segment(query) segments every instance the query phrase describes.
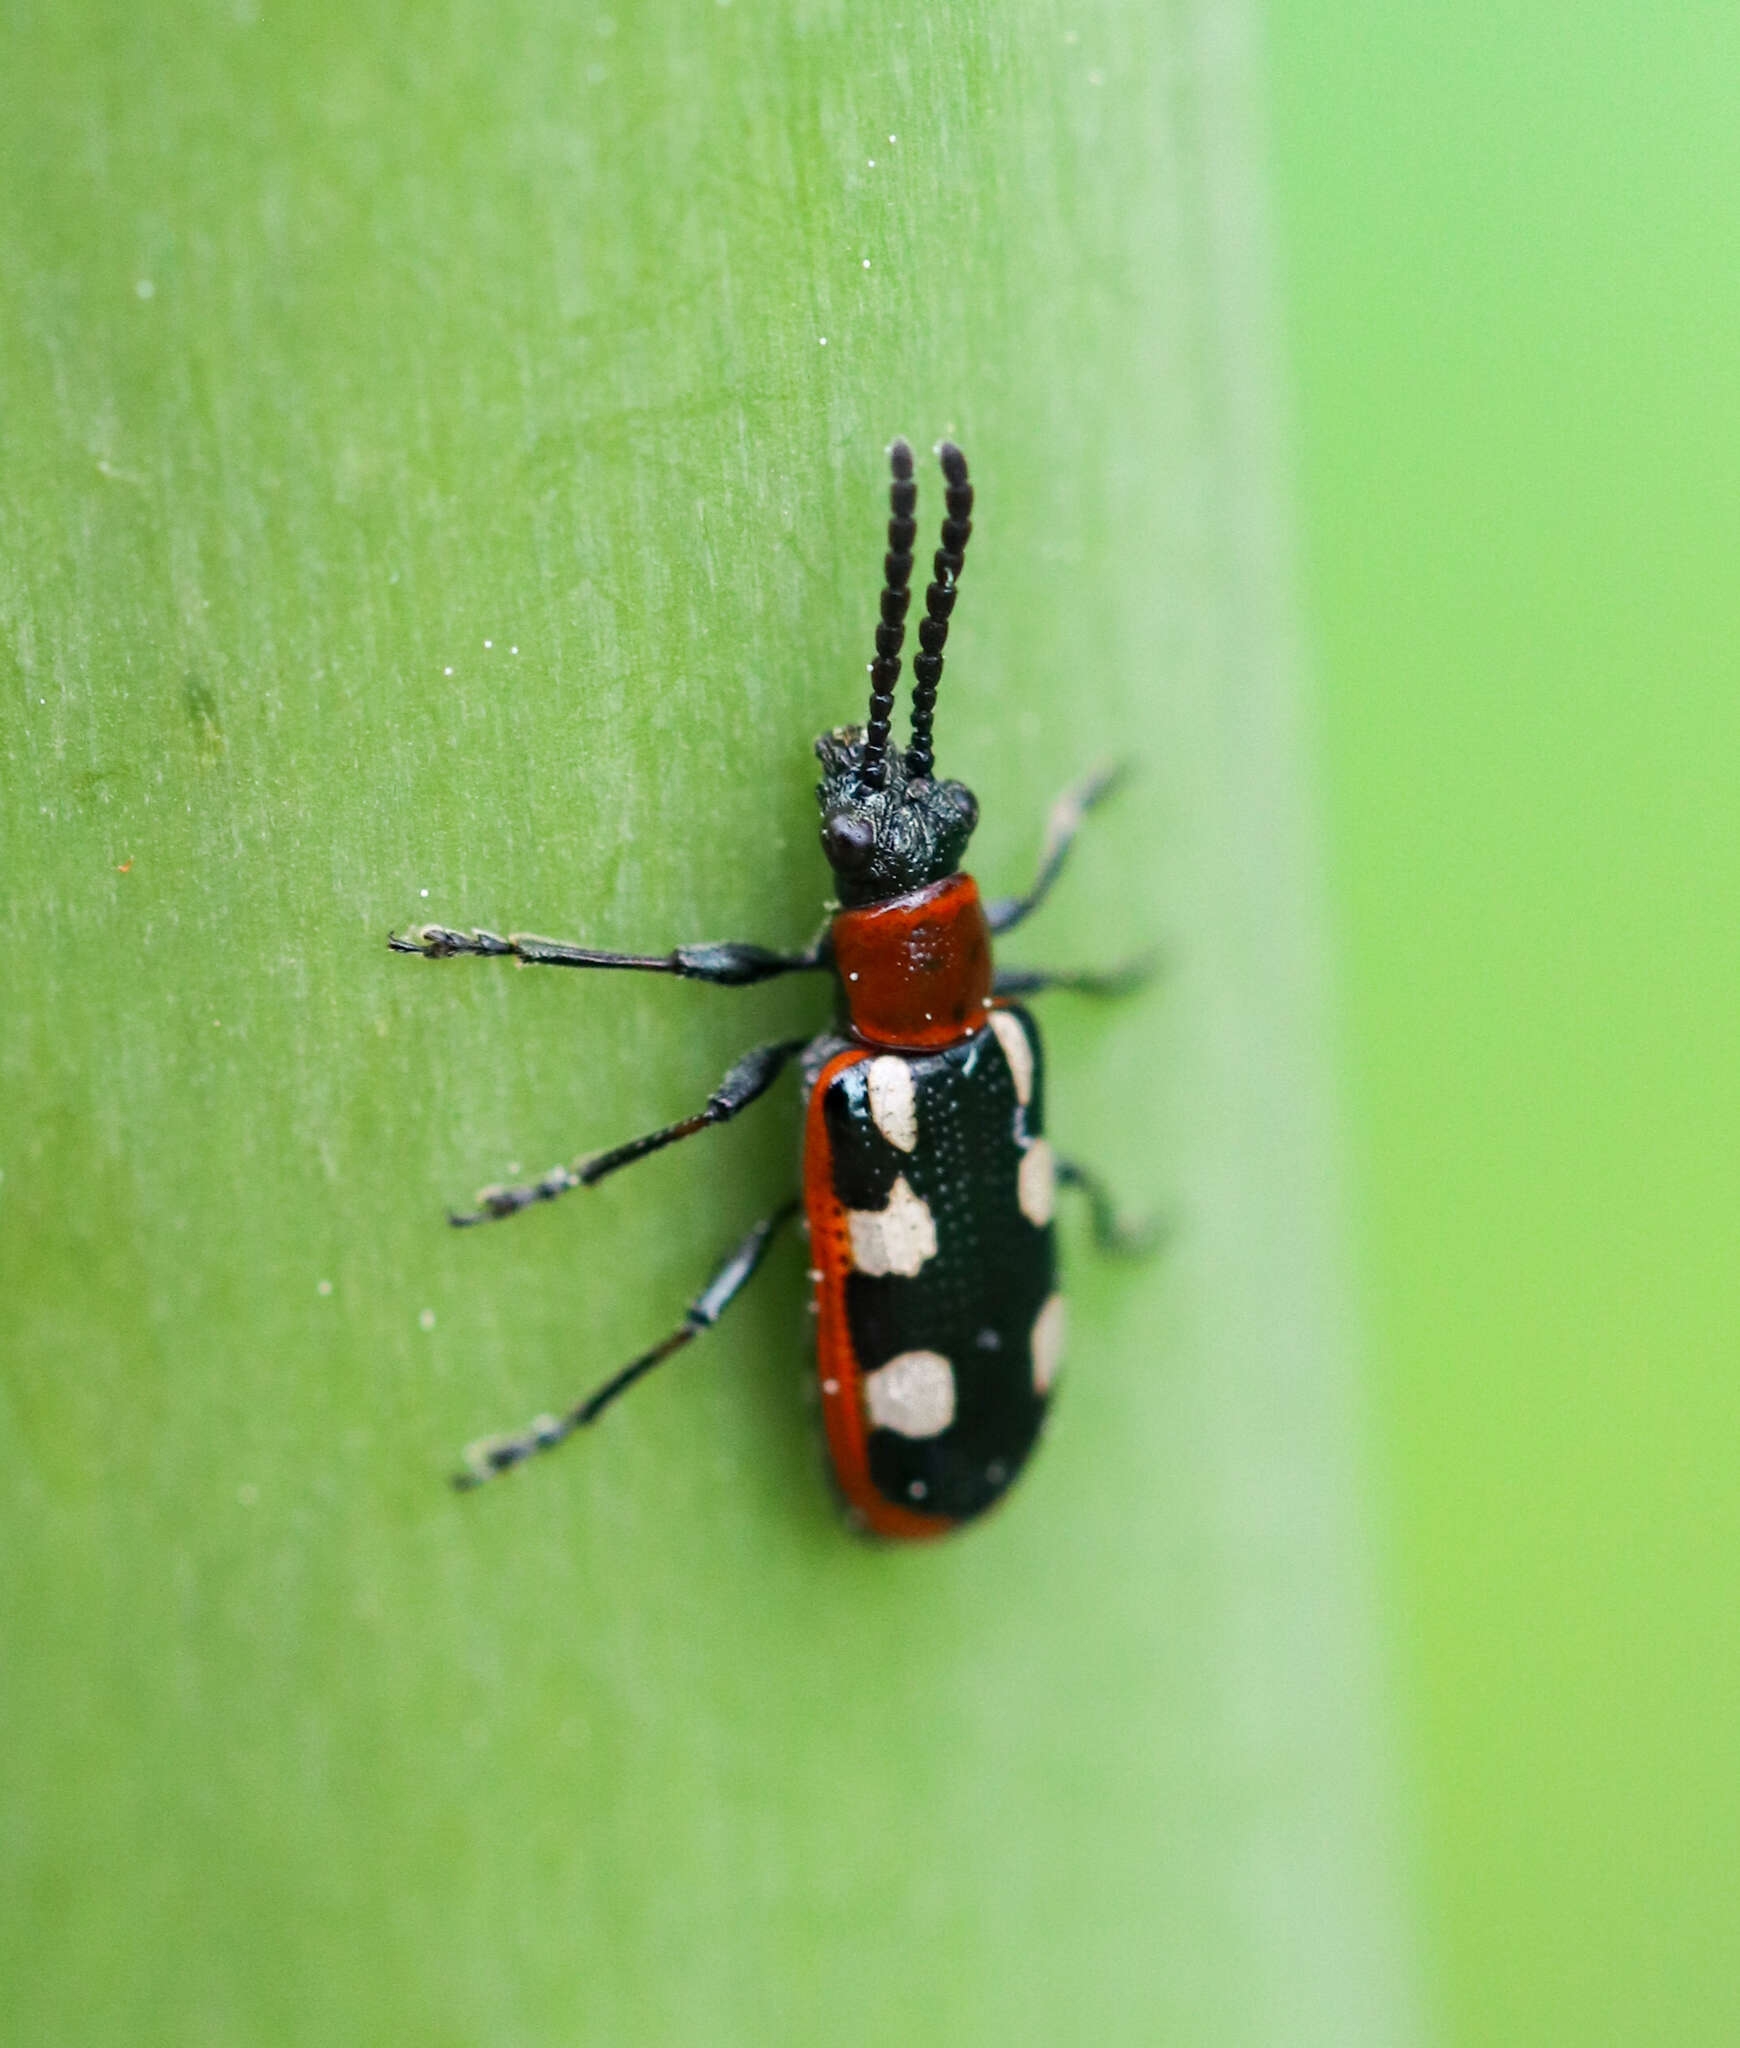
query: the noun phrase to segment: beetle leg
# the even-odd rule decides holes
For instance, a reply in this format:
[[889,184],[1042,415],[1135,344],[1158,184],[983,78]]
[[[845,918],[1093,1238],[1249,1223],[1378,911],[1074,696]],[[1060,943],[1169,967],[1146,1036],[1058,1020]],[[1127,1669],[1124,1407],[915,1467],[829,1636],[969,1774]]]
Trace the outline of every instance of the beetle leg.
[[1054,1170],[1058,1186],[1079,1190],[1088,1201],[1094,1245],[1103,1253],[1117,1257],[1138,1258],[1149,1256],[1162,1245],[1169,1232],[1153,1217],[1131,1220],[1120,1216],[1105,1185],[1097,1175],[1073,1162],[1059,1159]]
[[724,986],[744,986],[793,972],[821,969],[830,963],[824,934],[801,953],[782,953],[747,942],[720,942],[681,946],[664,955],[638,955],[583,947],[518,933],[504,937],[480,928],[465,931],[429,924],[404,933],[389,933],[390,950],[436,960],[462,955],[513,959],[521,963],[662,973]]
[[493,1185],[479,1190],[475,1211],[449,1214],[449,1222],[459,1228],[509,1216],[540,1202],[549,1201],[573,1189],[589,1187],[619,1169],[716,1124],[727,1122],[769,1089],[791,1058],[810,1042],[802,1038],[768,1043],[751,1049],[734,1063],[700,1112],[601,1153],[583,1156],[570,1166],[559,1166],[535,1182],[515,1185]]
[[523,1433],[479,1439],[464,1452],[464,1468],[452,1479],[456,1490],[470,1490],[540,1452],[550,1450],[579,1429],[590,1425],[626,1388],[713,1326],[755,1273],[776,1235],[797,1213],[801,1203],[795,1197],[770,1216],[761,1220],[730,1253],[690,1304],[678,1329],[622,1368],[564,1414],[540,1416]]
[[999,997],[1029,996],[1060,988],[1096,997],[1117,997],[1137,991],[1153,977],[1161,965],[1159,952],[1150,951],[1103,971],[1056,971],[1013,967],[997,969],[994,976],[994,994]]
[[1054,805],[1048,821],[1045,845],[1035,883],[1024,895],[999,899],[987,905],[987,920],[993,934],[1011,929],[1040,905],[1059,875],[1075,837],[1087,813],[1121,784],[1128,772],[1128,763],[1108,763],[1100,766],[1063,793]]

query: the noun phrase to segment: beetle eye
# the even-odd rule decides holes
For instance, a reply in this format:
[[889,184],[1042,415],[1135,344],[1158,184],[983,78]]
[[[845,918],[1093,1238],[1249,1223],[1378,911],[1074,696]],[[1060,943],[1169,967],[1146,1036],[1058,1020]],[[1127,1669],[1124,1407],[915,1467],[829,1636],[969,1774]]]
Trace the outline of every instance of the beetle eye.
[[821,834],[823,849],[832,867],[841,872],[856,873],[866,866],[874,850],[875,838],[874,828],[868,819],[849,813],[836,813],[827,819]]

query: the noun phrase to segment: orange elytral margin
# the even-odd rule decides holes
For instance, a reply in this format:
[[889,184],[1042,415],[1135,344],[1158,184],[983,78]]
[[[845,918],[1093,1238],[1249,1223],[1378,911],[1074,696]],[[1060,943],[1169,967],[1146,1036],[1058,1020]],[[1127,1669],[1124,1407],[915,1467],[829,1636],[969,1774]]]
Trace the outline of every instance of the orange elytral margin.
[[834,957],[849,1007],[853,1034],[869,1045],[906,1050],[934,1050],[958,1043],[984,1026],[992,992],[990,931],[973,877],[960,873],[931,885],[861,909],[841,910],[831,923]]
[[849,1508],[870,1532],[888,1538],[919,1540],[945,1535],[955,1526],[949,1518],[918,1513],[887,1500],[874,1485],[868,1467],[860,1368],[853,1346],[847,1313],[846,1281],[854,1266],[845,1209],[835,1192],[823,1105],[829,1085],[841,1072],[870,1057],[868,1052],[852,1047],[830,1059],[815,1083],[806,1111],[803,1178],[817,1313],[817,1356],[824,1422],[835,1472]]

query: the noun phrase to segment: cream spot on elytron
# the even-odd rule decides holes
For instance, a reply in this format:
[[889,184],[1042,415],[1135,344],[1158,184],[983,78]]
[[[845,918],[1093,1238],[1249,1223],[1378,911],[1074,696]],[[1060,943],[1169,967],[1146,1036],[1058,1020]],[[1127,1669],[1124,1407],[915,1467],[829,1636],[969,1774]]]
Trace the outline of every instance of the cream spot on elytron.
[[1025,1106],[1031,1101],[1034,1065],[1031,1042],[1019,1019],[1006,1010],[993,1010],[989,1021],[1002,1049],[1014,1083],[1019,1104]]
[[895,1180],[886,1207],[880,1211],[846,1211],[846,1219],[850,1234],[855,1268],[868,1275],[915,1276],[938,1249],[934,1220],[927,1204],[914,1192],[903,1176]]
[[915,1350],[900,1354],[863,1378],[862,1385],[866,1411],[872,1427],[885,1428],[908,1438],[921,1439],[937,1436],[953,1423],[956,1405],[954,1376],[949,1361],[938,1352]]
[[1042,1138],[1033,1141],[1022,1156],[1018,1174],[1018,1202],[1024,1216],[1038,1228],[1051,1223],[1055,1201],[1055,1171],[1054,1158],[1048,1142]]
[[884,1138],[896,1148],[909,1153],[915,1150],[918,1136],[916,1095],[912,1069],[907,1061],[892,1056],[876,1058],[869,1062],[867,1082],[870,1112],[875,1126]]
[[1033,1377],[1036,1392],[1043,1395],[1049,1392],[1062,1357],[1065,1343],[1065,1303],[1062,1294],[1054,1293],[1045,1302],[1035,1320],[1030,1341]]

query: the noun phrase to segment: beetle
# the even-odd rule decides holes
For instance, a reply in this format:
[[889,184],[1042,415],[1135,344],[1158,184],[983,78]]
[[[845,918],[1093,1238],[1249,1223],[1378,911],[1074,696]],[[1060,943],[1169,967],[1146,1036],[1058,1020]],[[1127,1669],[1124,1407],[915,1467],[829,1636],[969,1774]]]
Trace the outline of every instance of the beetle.
[[931,1539],[974,1519],[1002,1498],[1041,1436],[1064,1343],[1052,1210],[1059,1185],[1084,1191],[1102,1248],[1137,1252],[1151,1234],[1122,1224],[1098,1179],[1054,1155],[1044,1133],[1044,1062],[1036,1024],[1016,997],[1059,987],[1112,995],[1139,985],[1152,963],[1138,960],[1104,975],[993,969],[991,938],[1022,922],[1050,892],[1085,814],[1112,790],[1120,771],[1102,768],[1065,793],[1053,809],[1037,877],[1025,894],[986,904],[960,864],[979,812],[971,790],[934,774],[933,717],[975,497],[961,449],[939,444],[946,508],[913,658],[910,743],[898,748],[890,732],[911,590],[917,488],[909,443],[890,445],[890,512],[867,722],[819,736],[821,841],[838,892],[829,920],[807,949],[789,954],[747,943],[688,944],[663,955],[630,955],[535,938],[429,925],[388,937],[392,950],[437,960],[466,954],[539,965],[670,974],[720,986],[746,986],[790,973],[832,973],[837,1022],[821,1035],[763,1043],[737,1059],[699,1112],[526,1184],[483,1188],[457,1228],[505,1218],[579,1188],[739,1114],[797,1060],[805,1098],[802,1191],[747,1232],[691,1303],[678,1327],[565,1412],[471,1445],[454,1485],[471,1489],[589,1425],[634,1382],[714,1325],[800,1210],[809,1235],[820,1401],[833,1471],[851,1521],[880,1538]]

